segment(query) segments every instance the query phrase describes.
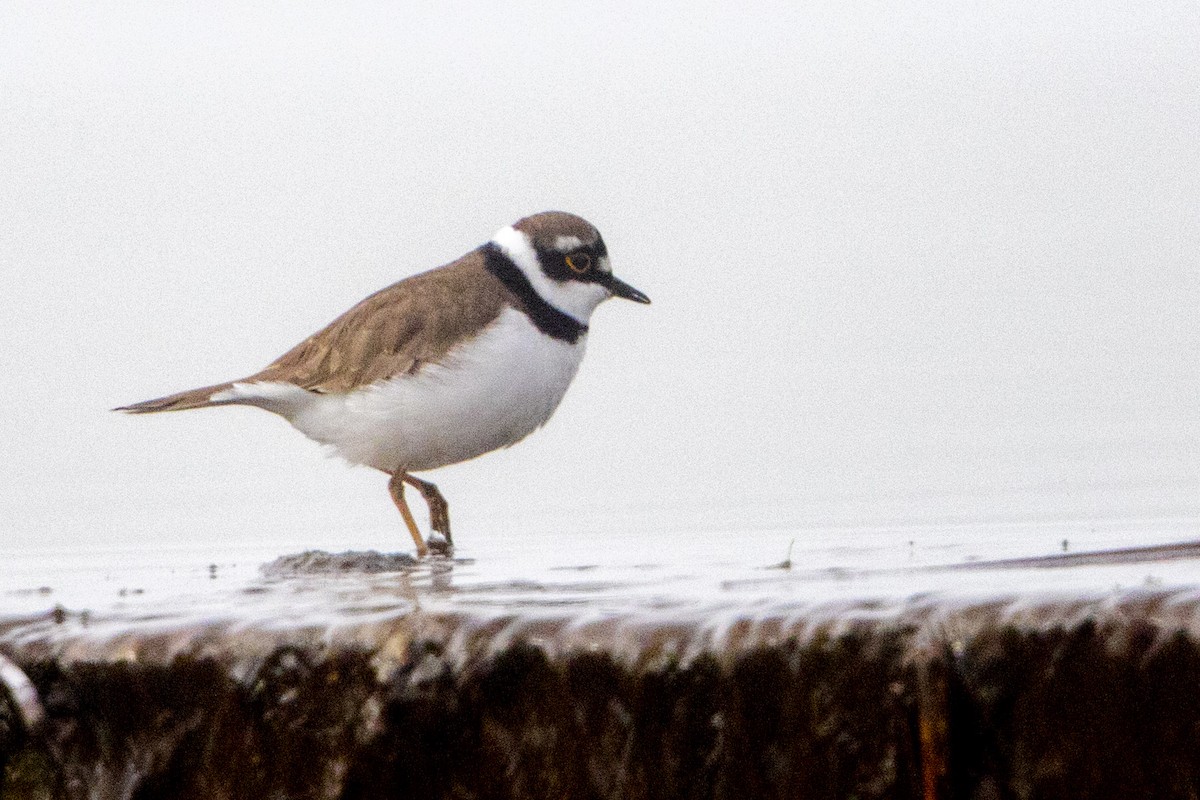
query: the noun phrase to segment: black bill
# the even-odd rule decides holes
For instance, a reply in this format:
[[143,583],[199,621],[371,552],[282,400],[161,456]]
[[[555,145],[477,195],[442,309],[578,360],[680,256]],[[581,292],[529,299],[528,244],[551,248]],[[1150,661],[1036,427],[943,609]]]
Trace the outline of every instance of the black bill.
[[611,291],[613,295],[619,297],[640,303],[647,304],[651,302],[649,297],[637,289],[615,277],[610,274],[606,275],[601,282]]

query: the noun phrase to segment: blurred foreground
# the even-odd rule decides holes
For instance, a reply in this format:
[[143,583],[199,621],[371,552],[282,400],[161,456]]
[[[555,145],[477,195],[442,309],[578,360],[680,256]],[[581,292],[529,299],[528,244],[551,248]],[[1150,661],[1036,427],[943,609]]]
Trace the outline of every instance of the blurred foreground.
[[766,565],[703,555],[601,566],[570,560],[581,552],[498,564],[436,558],[417,564],[405,555],[301,553],[260,564],[247,549],[236,564],[182,551],[150,559],[116,552],[70,560],[32,552],[13,560],[0,616],[0,675],[8,688],[0,704],[1,798],[290,798],[461,797],[531,798],[912,797],[1186,797],[1200,791],[1200,590],[1200,545],[1180,539],[1190,522],[1160,522],[1074,529],[1075,542],[1046,527],[996,536],[996,531],[854,532],[793,545],[790,557]]

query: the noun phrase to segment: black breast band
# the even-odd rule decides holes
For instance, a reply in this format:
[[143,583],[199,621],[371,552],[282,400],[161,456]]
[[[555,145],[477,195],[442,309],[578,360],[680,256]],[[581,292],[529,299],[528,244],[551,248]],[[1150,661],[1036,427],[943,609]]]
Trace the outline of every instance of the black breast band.
[[539,295],[526,276],[501,247],[490,241],[483,248],[486,269],[494,275],[522,301],[522,309],[541,332],[551,337],[573,344],[588,330],[588,326],[551,305]]

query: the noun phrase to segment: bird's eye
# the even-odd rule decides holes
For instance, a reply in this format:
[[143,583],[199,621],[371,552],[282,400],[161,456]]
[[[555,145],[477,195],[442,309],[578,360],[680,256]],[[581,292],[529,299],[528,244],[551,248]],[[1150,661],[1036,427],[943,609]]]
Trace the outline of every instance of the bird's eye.
[[587,252],[578,252],[566,256],[565,260],[568,267],[573,271],[579,274],[587,273],[592,268],[592,258]]

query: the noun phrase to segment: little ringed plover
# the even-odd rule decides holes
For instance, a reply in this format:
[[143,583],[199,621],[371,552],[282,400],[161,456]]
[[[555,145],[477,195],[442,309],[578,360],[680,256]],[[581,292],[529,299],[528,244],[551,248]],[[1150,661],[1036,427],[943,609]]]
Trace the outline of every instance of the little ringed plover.
[[259,372],[242,379],[183,392],[115,409],[133,414],[237,404],[255,406],[280,415],[308,437],[329,447],[349,462],[373,467],[390,475],[389,491],[422,557],[428,549],[404,497],[405,483],[414,487],[428,503],[432,529],[444,537],[446,551],[452,546],[448,505],[436,486],[411,474],[458,463],[516,443],[548,421],[575,375],[584,353],[591,313],[602,302],[614,296],[649,304],[649,297],[612,275],[605,244],[596,228],[580,217],[561,211],[531,215],[497,232],[490,241],[453,262],[402,280],[368,297]]

